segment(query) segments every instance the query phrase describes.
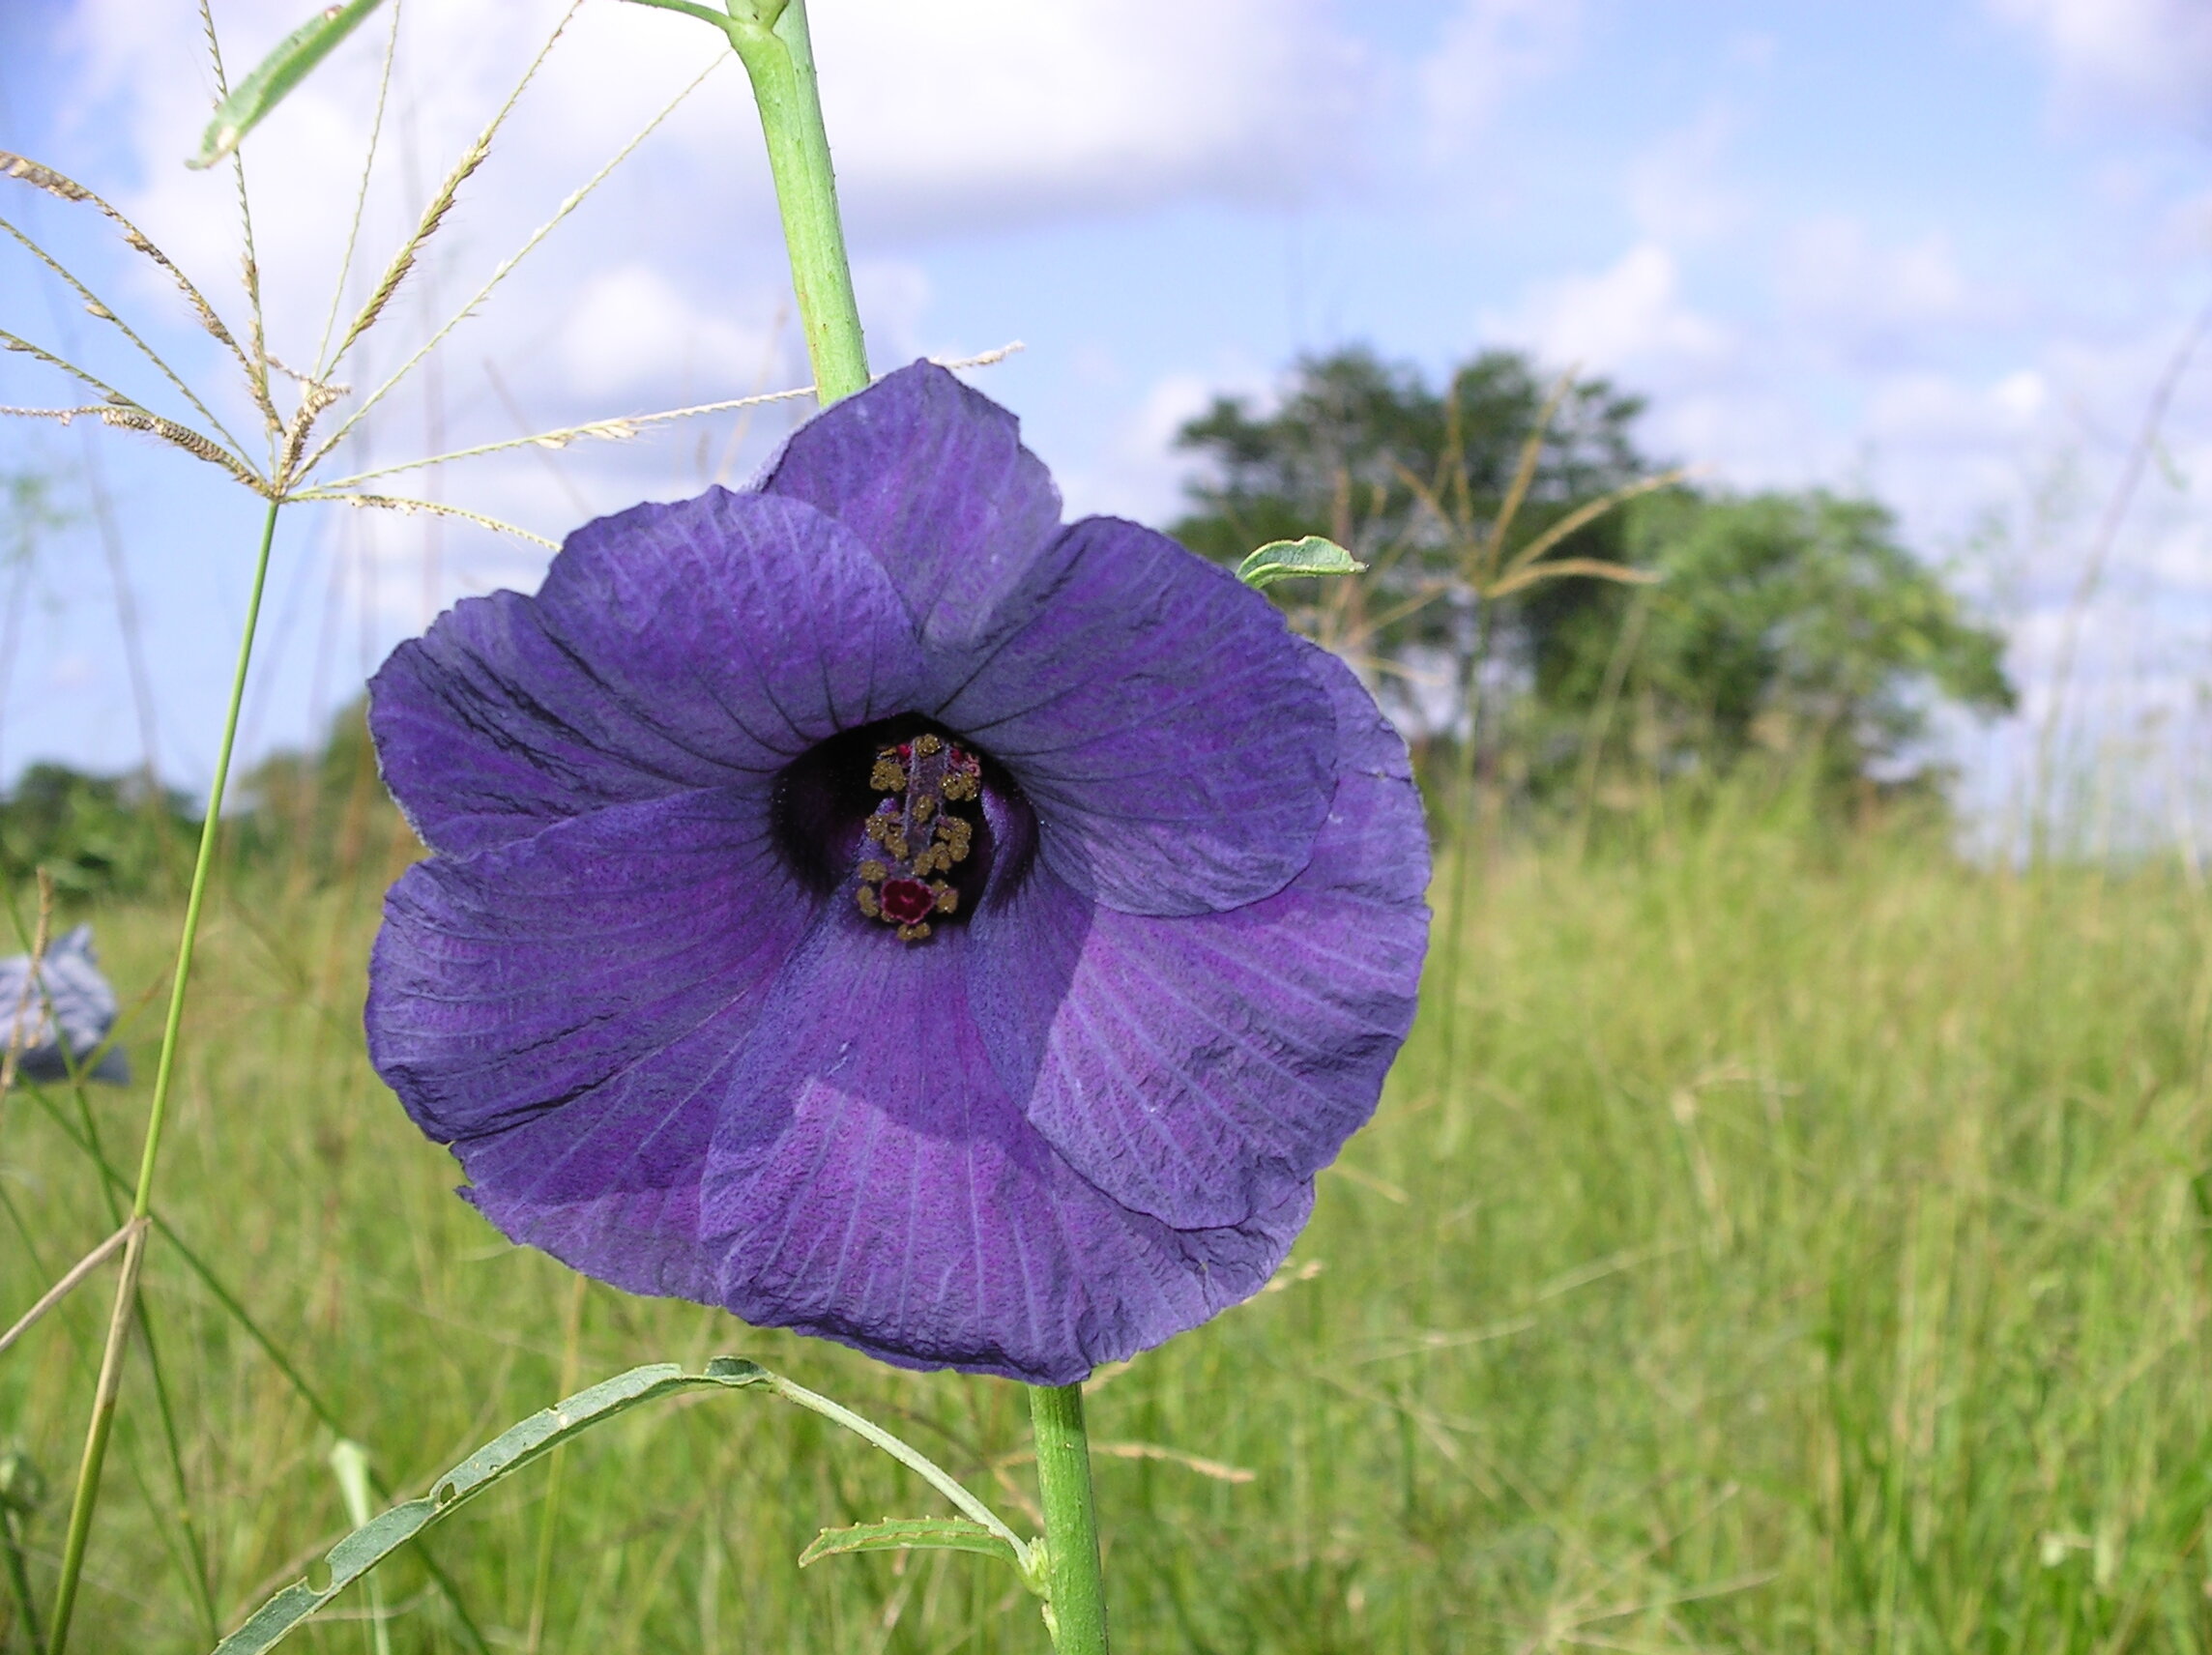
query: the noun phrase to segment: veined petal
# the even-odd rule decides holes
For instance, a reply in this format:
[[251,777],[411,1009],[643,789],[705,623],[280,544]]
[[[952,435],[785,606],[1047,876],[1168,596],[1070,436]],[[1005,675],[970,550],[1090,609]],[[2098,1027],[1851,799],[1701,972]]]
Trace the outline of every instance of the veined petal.
[[801,504],[715,490],[676,506],[647,505],[587,525],[568,537],[535,599],[509,593],[463,600],[388,660],[371,682],[371,722],[387,782],[427,844],[462,854],[516,839],[576,813],[708,786],[768,787],[774,771],[818,740],[910,705],[922,669],[908,615],[887,575],[847,530]]
[[1060,529],[1061,500],[1046,468],[1021,445],[1018,420],[943,368],[922,361],[888,375],[860,393],[837,403],[797,430],[761,479],[763,493],[806,502],[851,530],[888,573],[913,613],[923,644],[932,652],[968,652],[1005,628],[1011,618],[1001,613]]
[[770,848],[764,808],[742,793],[727,789],[608,808],[467,858],[437,857],[412,867],[392,892],[372,961],[366,1021],[371,1060],[428,1137],[451,1144],[478,1188],[471,1194],[502,1229],[600,1277],[647,1292],[688,1292],[697,1282],[696,1193],[708,1143],[730,1100],[723,1079],[760,1014],[759,992],[803,937],[813,906]]
[[907,949],[843,909],[831,909],[777,984],[736,1088],[785,1111],[772,1133],[759,1131],[775,1114],[756,1107],[715,1136],[699,1217],[704,1241],[724,1260],[719,1300],[742,1319],[833,1338],[903,1366],[956,1366],[1036,1383],[1063,1384],[1197,1323],[1264,1284],[1305,1217],[1298,1192],[1243,1224],[1184,1234],[1109,1200],[1052,1150],[999,1083],[969,1012],[970,937],[952,930]]
[[1043,859],[1071,887],[1125,914],[1196,915],[1241,906],[1283,888],[1306,864],[1330,798],[1335,723],[1328,694],[1274,605],[1167,537],[1122,519],[1090,518],[1071,526],[1033,572],[1033,587],[1015,605],[1030,617],[975,665],[933,658],[934,715],[992,752],[1018,780],[1040,817]]
[[1308,867],[1281,892],[1233,912],[1177,919],[1133,915],[1091,903],[1051,877],[1033,879],[1008,901],[976,915],[972,992],[997,1072],[1026,1098],[1026,1117],[1069,1163],[1115,1201],[1180,1229],[1243,1225],[1311,1178],[1372,1114],[1387,1068],[1411,1025],[1427,929],[1428,844],[1403,744],[1343,663],[1302,644],[1330,691],[1336,718],[1337,787]]

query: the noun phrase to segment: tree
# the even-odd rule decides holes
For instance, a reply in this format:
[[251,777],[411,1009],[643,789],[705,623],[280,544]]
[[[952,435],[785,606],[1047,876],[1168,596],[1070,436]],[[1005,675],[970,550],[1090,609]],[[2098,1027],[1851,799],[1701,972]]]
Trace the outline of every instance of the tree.
[[1550,390],[1527,357],[1492,350],[1460,366],[1439,392],[1417,371],[1357,348],[1296,363],[1278,409],[1263,416],[1242,398],[1223,398],[1181,429],[1179,445],[1208,462],[1188,491],[1195,509],[1173,532],[1203,554],[1232,562],[1266,540],[1326,534],[1374,566],[1356,580],[1278,584],[1297,625],[1368,669],[1414,739],[1476,732],[1476,745],[1494,749],[1514,737],[1518,769],[1541,790],[1585,768],[1586,744],[1619,697],[1633,692],[1636,719],[1612,722],[1667,770],[1723,772],[1755,749],[1812,750],[1831,780],[1894,775],[1909,763],[1936,699],[1992,712],[2012,707],[1999,635],[1973,623],[1956,594],[1899,543],[1893,517],[1877,503],[1822,494],[1710,495],[1651,473],[1632,435],[1643,402],[1599,379],[1564,378]]
[[1684,489],[1638,502],[1623,513],[1626,557],[1662,576],[1637,620],[1617,594],[1603,594],[1545,632],[1530,682],[1537,705],[1580,722],[1606,692],[1605,676],[1624,625],[1637,625],[1632,679],[1641,702],[1644,756],[1673,771],[1697,766],[1723,771],[1756,749],[1813,755],[1829,782],[1908,775],[1935,703],[1946,700],[1984,714],[2011,711],[2016,697],[2002,667],[2003,638],[1971,621],[1959,595],[1899,542],[1894,516],[1878,503],[1819,492],[1709,496]]
[[[1458,368],[1439,392],[1416,370],[1356,347],[1298,362],[1281,406],[1262,416],[1242,397],[1224,397],[1180,429],[1177,445],[1209,462],[1189,490],[1194,509],[1172,532],[1191,548],[1231,565],[1266,540],[1325,534],[1372,566],[1368,576],[1317,589],[1301,581],[1275,588],[1313,634],[1398,685],[1398,711],[1421,724],[1436,699],[1418,686],[1440,679],[1459,685],[1487,627],[1469,578],[1485,558],[1496,566],[1515,548],[1557,531],[1579,508],[1636,481],[1646,469],[1628,436],[1643,404],[1601,379],[1568,379],[1548,391],[1529,361],[1514,352],[1487,351]],[[1549,555],[1590,565],[1617,563],[1618,527],[1601,518],[1561,537]],[[1504,510],[1526,457],[1532,464],[1509,524],[1513,544],[1487,545],[1483,537]]]
[[181,794],[149,787],[142,774],[97,777],[52,762],[29,765],[0,806],[0,877],[22,882],[44,867],[64,899],[140,895],[187,861],[197,823]]

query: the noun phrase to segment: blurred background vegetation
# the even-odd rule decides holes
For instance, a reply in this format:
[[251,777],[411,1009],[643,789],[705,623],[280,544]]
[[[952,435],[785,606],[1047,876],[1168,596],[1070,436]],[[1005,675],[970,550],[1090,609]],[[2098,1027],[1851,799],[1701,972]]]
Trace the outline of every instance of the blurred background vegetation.
[[[1420,751],[1441,872],[1422,1015],[1375,1121],[1322,1178],[1315,1221],[1267,1292],[1091,1385],[1113,1613],[1121,1649],[1234,1655],[1366,1651],[2193,1651],[2212,1647],[2212,913],[2192,857],[1979,860],[1962,856],[1932,716],[2010,707],[2000,642],[1871,502],[1819,494],[1735,497],[1658,475],[1633,444],[1634,400],[1493,354],[1432,390],[1414,373],[1350,352],[1302,363],[1275,413],[1224,401],[1185,431],[1201,472],[1180,535],[1213,557],[1318,530],[1376,565],[1362,581],[1276,587],[1298,625],[1347,652],[1380,683]],[[893,1373],[840,1350],[584,1283],[492,1233],[364,1062],[363,968],[384,888],[419,849],[382,792],[357,703],[317,751],[266,761],[242,788],[205,936],[156,1247],[78,1631],[85,1649],[200,1650],[350,1526],[329,1453],[344,1437],[404,1495],[515,1418],[638,1361],[747,1353],[893,1426],[1012,1510],[1030,1497],[1023,1398],[999,1380]],[[431,1542],[451,1596],[408,1556],[296,1642],[322,1651],[1039,1651],[1034,1610],[979,1558],[792,1560],[820,1525],[933,1509],[914,1482],[815,1418],[740,1395],[632,1413],[461,1514]],[[91,918],[126,1007],[123,1040],[150,1056],[195,819],[172,792],[49,768],[27,772],[0,808],[0,851],[27,932],[25,869],[49,867],[67,916]],[[20,1086],[0,1100],[0,1316],[26,1304],[111,1227],[145,1113],[145,1081],[121,1089]],[[0,1649],[32,1649],[107,1307],[82,1293],[0,1359]]]
[[1818,492],[1739,496],[1701,489],[1639,452],[1632,432],[1643,403],[1604,381],[1571,376],[1548,385],[1527,357],[1494,350],[1473,358],[1434,389],[1417,370],[1352,349],[1302,361],[1271,414],[1227,398],[1181,429],[1179,444],[1206,467],[1176,536],[1217,561],[1234,562],[1264,540],[1325,534],[1372,566],[1360,580],[1281,586],[1301,627],[1362,666],[1418,750],[1472,741],[1483,762],[1520,799],[1540,802],[1620,771],[1715,781],[1757,753],[1811,763],[1831,801],[1940,782],[1940,763],[1927,743],[1931,711],[1943,701],[1984,715],[2014,708],[1999,634],[1970,615],[1942,576],[1901,545],[1892,517],[1878,503]]

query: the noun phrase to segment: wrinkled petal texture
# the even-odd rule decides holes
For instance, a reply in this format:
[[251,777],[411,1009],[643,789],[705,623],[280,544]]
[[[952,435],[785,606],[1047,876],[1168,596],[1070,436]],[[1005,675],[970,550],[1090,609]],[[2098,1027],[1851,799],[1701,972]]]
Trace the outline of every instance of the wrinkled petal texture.
[[880,560],[910,607],[921,643],[936,656],[966,657],[1022,616],[1022,608],[1008,606],[1060,529],[1061,498],[1044,466],[1021,445],[1017,419],[944,370],[920,363],[840,403],[797,430],[759,484],[764,494],[803,502],[846,526]]
[[880,565],[838,524],[800,505],[716,489],[676,506],[648,505],[592,523],[569,537],[536,598],[506,592],[459,602],[421,639],[400,645],[371,682],[371,725],[389,787],[431,849],[461,854],[510,841],[591,809],[734,783],[765,792],[779,769],[825,736],[912,706],[924,663],[904,606]]
[[888,950],[880,929],[836,904],[776,987],[737,1089],[754,1107],[730,1111],[709,1160],[701,1234],[725,1263],[720,1300],[739,1315],[843,1341],[904,1365],[966,1367],[1042,1384],[1073,1383],[1099,1363],[1133,1354],[1203,1321],[1263,1286],[1309,1209],[1310,1187],[1285,1191],[1277,1207],[1237,1227],[1182,1230],[1117,1203],[1076,1173],[1024,1118],[1019,1098],[999,1083],[969,1003],[970,983],[992,969],[976,931],[947,931],[930,949]]
[[1032,576],[1049,594],[936,709],[937,716],[993,752],[1015,774],[1039,813],[1043,857],[1062,881],[1116,909],[1138,915],[1198,915],[1233,909],[1279,891],[1308,861],[1330,798],[1336,725],[1326,690],[1274,606],[1165,537],[1120,519],[1091,518],[1068,529]]
[[1425,832],[1403,744],[1348,668],[1322,651],[1302,647],[1328,685],[1339,731],[1337,785],[1311,862],[1284,891],[1233,912],[1180,919],[1137,916],[1084,903],[1079,894],[1048,879],[1033,880],[1010,908],[978,917],[976,944],[989,968],[976,981],[993,1059],[1003,1073],[1021,1077],[1029,1121],[1085,1176],[1112,1198],[1181,1228],[1245,1225],[1324,1166],[1372,1112],[1387,1068],[1410,1029],[1427,931]]
[[[1410,1022],[1426,931],[1427,841],[1402,744],[1343,664],[1287,632],[1272,606],[1150,530],[1103,519],[1060,527],[1058,497],[1007,415],[939,370],[917,363],[798,431],[757,492],[636,508],[573,535],[537,595],[466,600],[390,660],[373,682],[372,726],[388,780],[434,853],[394,886],[370,969],[369,1054],[425,1134],[454,1147],[479,1207],[509,1235],[629,1291],[679,1295],[850,1344],[888,1361],[1061,1384],[1155,1345],[1259,1290],[1309,1215],[1314,1176],[1370,1114]],[[1007,855],[974,911],[911,946],[794,870],[775,798],[784,767],[833,734],[906,713],[927,716],[1001,764],[1035,819],[1037,856]],[[1003,845],[1025,842],[1027,815],[993,829]]]
[[726,1068],[760,1018],[761,993],[805,932],[811,905],[768,849],[766,810],[735,789],[724,789],[609,808],[470,857],[435,857],[411,868],[391,892],[372,960],[367,1020],[370,1059],[428,1137],[454,1145],[480,1206],[505,1230],[595,1275],[635,1291],[711,1299],[712,1273],[697,1257],[696,1197],[708,1143],[727,1100]]

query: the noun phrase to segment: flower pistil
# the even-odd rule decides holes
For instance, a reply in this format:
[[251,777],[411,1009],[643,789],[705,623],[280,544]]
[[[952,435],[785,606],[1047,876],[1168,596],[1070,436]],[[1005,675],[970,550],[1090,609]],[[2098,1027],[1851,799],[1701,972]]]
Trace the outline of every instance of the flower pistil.
[[878,749],[869,779],[872,789],[893,796],[881,800],[864,825],[868,844],[858,866],[857,905],[865,915],[893,927],[901,941],[916,943],[930,936],[929,915],[955,913],[959,895],[943,876],[970,855],[975,826],[971,816],[980,792],[980,761],[962,747],[927,731],[908,740]]

